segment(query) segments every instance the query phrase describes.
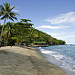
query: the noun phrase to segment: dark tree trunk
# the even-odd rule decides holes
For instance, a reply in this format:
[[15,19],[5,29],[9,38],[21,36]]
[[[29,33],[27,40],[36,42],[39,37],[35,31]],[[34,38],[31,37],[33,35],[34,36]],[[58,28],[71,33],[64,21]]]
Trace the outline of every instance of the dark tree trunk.
[[6,20],[6,19],[5,17],[4,22],[1,33],[0,41],[0,45],[1,47],[2,37],[3,31]]

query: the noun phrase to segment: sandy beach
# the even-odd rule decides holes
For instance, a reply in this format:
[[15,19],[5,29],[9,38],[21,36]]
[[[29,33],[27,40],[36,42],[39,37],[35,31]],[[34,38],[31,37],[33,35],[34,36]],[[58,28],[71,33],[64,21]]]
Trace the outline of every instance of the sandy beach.
[[32,49],[24,48],[15,46],[9,47],[11,46],[7,46],[5,47],[1,47],[0,50],[0,75],[66,75],[66,73],[60,68],[52,64],[51,64],[45,60],[40,57],[37,53],[37,52]]

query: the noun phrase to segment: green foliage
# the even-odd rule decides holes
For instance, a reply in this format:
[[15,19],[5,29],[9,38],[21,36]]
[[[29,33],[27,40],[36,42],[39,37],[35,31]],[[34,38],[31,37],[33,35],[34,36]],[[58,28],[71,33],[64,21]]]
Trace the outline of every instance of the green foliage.
[[61,45],[67,43],[65,41],[59,40],[55,38],[54,38],[47,34],[43,32],[36,29],[33,29],[34,33],[31,35],[36,35],[34,36],[33,37],[34,41],[45,41],[47,43],[45,44],[52,45]]
[[[3,33],[3,37],[4,37],[4,42],[7,43],[8,45],[11,45],[11,42],[14,45],[15,43],[18,43],[19,44],[19,43],[26,43],[26,45],[28,45],[35,42],[36,40],[38,43],[39,41],[42,42],[43,41],[43,42],[46,42],[46,44],[48,44],[48,45],[59,45],[59,44],[62,45],[62,44],[65,44],[66,42],[61,40],[58,40],[56,38],[54,38],[47,34],[41,31],[39,31],[39,30],[35,29],[32,26],[28,26],[28,22],[17,22],[17,23],[10,23],[9,21],[5,26],[5,28]],[[29,23],[29,24],[31,24]],[[28,26],[28,27],[27,27]]]
[[2,20],[6,18],[12,20],[13,22],[15,18],[17,21],[16,15],[17,15],[19,14],[15,13],[11,11],[16,7],[11,7],[10,4],[6,3],[3,4],[5,5],[1,5],[0,8],[0,16],[3,16],[1,18]]
[[[6,26],[5,24],[6,20],[6,19],[10,19],[10,20],[14,21],[15,18],[17,21],[16,15],[17,15],[19,14],[15,13],[11,11],[16,7],[11,7],[10,4],[6,3],[4,5],[0,5],[0,16],[1,18],[0,19],[3,20],[4,18],[4,21],[3,28],[0,24],[0,29],[1,35],[3,38],[3,42],[8,45],[14,44],[13,45],[16,43],[19,43],[17,44],[22,43],[26,43],[26,45],[28,45],[35,42],[35,41],[40,42],[38,41],[42,42],[43,41],[47,43],[45,44],[52,45],[59,45],[60,44],[61,45],[67,43],[65,41],[59,40],[55,38],[54,38],[47,34],[32,27],[34,25],[30,22],[32,21],[28,19],[21,19],[21,21],[16,23],[9,23],[11,22],[6,23]],[[4,24],[5,25],[5,29],[4,26]],[[1,30],[2,28],[2,32]],[[3,30],[4,28],[4,32]]]
[[[16,12],[15,14],[12,10],[16,7],[11,7],[10,4],[6,3],[2,4],[4,5],[0,5],[0,20],[4,20],[3,26],[1,31],[0,42],[1,40],[0,44],[1,46],[1,42],[5,40],[4,39],[6,39],[7,38],[7,42],[9,40],[10,36],[10,33],[12,36],[10,28],[12,28],[10,26],[12,25],[9,23],[7,28],[10,29],[5,31],[5,33],[8,33],[6,35],[8,36],[6,36],[3,38],[2,39],[3,35],[2,37],[3,34],[4,26],[6,22],[6,19],[9,19],[13,21],[15,20],[13,19],[17,20],[16,15],[18,15]],[[10,42],[8,42],[8,43],[9,43]],[[5,38],[5,37],[6,37],[6,38]]]

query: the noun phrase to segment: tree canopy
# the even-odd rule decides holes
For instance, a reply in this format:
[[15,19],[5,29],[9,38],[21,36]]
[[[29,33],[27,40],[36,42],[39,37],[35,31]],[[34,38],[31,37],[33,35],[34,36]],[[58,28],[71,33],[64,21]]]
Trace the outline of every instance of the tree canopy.
[[18,13],[14,13],[12,10],[16,7],[11,7],[10,4],[6,3],[2,4],[4,5],[0,5],[0,20],[4,20],[3,26],[1,32],[0,43],[1,43],[3,39],[2,38],[3,31],[5,23],[6,23],[6,19],[10,19],[10,20],[14,21],[15,18],[17,20],[16,16],[17,14]]
[[[26,43],[24,44],[28,45],[35,42],[42,42],[42,41],[49,45],[61,45],[67,43],[65,41],[59,40],[55,38],[51,37],[51,35],[48,35],[48,34],[38,30],[34,28],[33,29],[33,24],[31,23],[30,22],[32,21],[27,19],[29,21],[31,21],[29,22],[24,22],[26,21],[22,22],[22,18],[21,21],[16,23],[12,23],[10,22],[6,23],[3,33],[3,39],[5,40],[3,40],[5,44],[10,45],[11,45],[11,42],[14,46],[15,43],[19,43],[17,44],[22,43]],[[1,32],[1,28],[0,26],[0,30]]]
[[[6,45],[12,45],[10,44],[15,45],[15,43],[18,43],[18,45],[21,43],[26,43],[24,44],[29,45],[35,42],[44,42],[49,45],[61,45],[67,43],[65,41],[59,40],[55,38],[51,37],[51,35],[48,35],[48,34],[38,30],[34,28],[33,27],[34,24],[32,24],[30,19],[20,19],[21,21],[16,23],[10,22],[5,23],[6,21],[6,19],[10,19],[10,20],[14,21],[15,18],[17,21],[16,15],[18,14],[11,11],[16,7],[11,7],[10,4],[6,3],[3,4],[5,5],[0,5],[0,16],[1,18],[0,19],[4,19],[4,20],[3,28],[1,24],[0,26],[1,37],[3,38],[2,42]],[[3,30],[4,27],[4,32]]]

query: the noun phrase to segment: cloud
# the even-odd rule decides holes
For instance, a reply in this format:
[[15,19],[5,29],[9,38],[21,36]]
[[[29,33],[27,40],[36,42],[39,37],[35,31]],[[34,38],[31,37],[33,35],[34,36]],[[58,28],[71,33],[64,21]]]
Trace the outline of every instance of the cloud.
[[38,29],[43,28],[52,29],[56,29],[67,28],[69,26],[53,26],[47,25],[43,25],[35,28]]
[[74,43],[75,45],[75,34],[73,33],[72,35],[72,33],[68,35],[68,33],[62,32],[62,34],[57,32],[52,32],[54,33],[50,32],[45,32],[55,38],[57,38],[57,39],[66,41],[67,44],[71,44]]
[[71,38],[75,38],[75,35],[66,35],[68,36],[64,37],[66,39]]
[[[72,34],[68,35],[68,33],[66,33],[62,32],[62,33],[63,34],[59,33],[54,32],[56,33],[45,32],[48,34],[52,36],[53,37],[60,39],[70,39],[68,38],[72,39],[70,38],[75,38],[75,35]],[[63,36],[64,36],[64,37],[63,38]]]
[[75,23],[75,12],[67,12],[69,13],[62,14],[57,16],[57,17],[49,19],[46,19],[46,21],[52,24],[56,24],[67,23]]
[[55,38],[60,39],[64,40],[63,39],[63,37],[61,36],[64,36],[60,33],[53,32],[55,33],[45,32]]
[[17,13],[21,11],[14,9],[11,11],[17,12]]
[[48,34],[54,37],[58,36],[59,34],[60,33],[55,33],[45,32]]

